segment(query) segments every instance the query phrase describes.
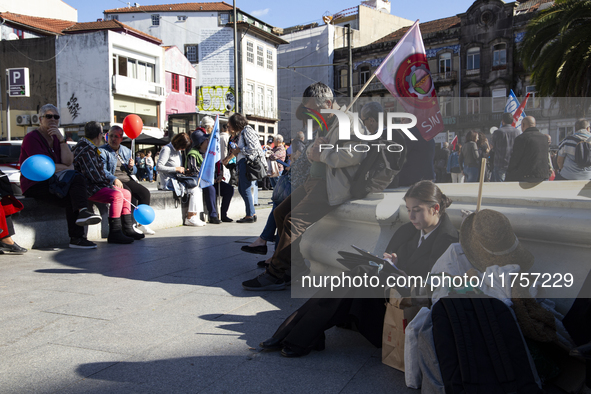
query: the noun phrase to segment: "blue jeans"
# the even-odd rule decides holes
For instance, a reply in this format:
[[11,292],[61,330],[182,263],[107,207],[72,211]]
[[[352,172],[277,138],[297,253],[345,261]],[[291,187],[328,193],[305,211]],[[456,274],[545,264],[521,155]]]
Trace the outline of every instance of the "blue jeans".
[[273,203],[272,209],[268,217],[268,219],[262,233],[261,232],[260,238],[268,242],[275,242],[275,249],[279,241],[279,237],[275,236],[276,231],[277,227],[273,213],[277,205],[276,203]]
[[153,167],[147,167],[148,178],[147,179],[148,181],[152,181],[153,179]]
[[506,170],[505,170],[494,168],[492,174],[492,181],[495,182],[504,182],[505,180],[506,174]]
[[254,203],[250,188],[251,188],[252,182],[247,179],[246,174],[246,159],[243,159],[238,162],[238,175],[239,177],[238,190],[240,194],[244,201],[246,210],[246,216],[253,216],[255,213]]
[[465,166],[464,168],[464,172],[466,176],[465,182],[478,182],[479,180],[479,167]]
[[258,204],[258,181],[254,180],[256,181],[252,181],[251,185],[251,189],[253,198],[253,204],[259,205]]

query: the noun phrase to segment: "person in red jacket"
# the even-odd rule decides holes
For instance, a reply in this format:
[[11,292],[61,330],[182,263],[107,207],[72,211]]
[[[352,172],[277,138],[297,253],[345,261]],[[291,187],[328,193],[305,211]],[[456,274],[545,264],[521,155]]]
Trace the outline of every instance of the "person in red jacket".
[[15,234],[11,216],[23,209],[23,204],[12,195],[12,189],[7,177],[1,170],[0,172],[0,192],[2,209],[0,209],[0,254],[8,253],[17,254],[25,254],[28,250],[20,246],[13,241],[11,236]]

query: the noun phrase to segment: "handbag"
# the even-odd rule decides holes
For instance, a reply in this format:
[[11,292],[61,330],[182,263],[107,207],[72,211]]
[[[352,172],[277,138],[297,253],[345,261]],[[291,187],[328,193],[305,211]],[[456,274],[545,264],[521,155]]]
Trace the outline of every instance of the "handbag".
[[279,174],[279,169],[278,164],[275,160],[267,159],[267,166],[268,170],[266,175],[271,178],[277,177],[281,174]]
[[257,181],[262,179],[267,176],[267,171],[264,164],[259,156],[256,156],[254,159],[246,158],[246,176],[247,180],[252,181]]
[[64,170],[49,177],[49,182],[48,187],[49,193],[53,194],[60,198],[64,198],[68,193],[74,177],[78,173],[74,170]]
[[291,178],[290,171],[286,172],[279,179],[274,189],[273,188],[272,201],[277,205],[284,201],[291,193]]
[[188,189],[191,189],[198,186],[198,177],[185,175],[183,174],[177,173],[176,175],[176,179],[181,183]]

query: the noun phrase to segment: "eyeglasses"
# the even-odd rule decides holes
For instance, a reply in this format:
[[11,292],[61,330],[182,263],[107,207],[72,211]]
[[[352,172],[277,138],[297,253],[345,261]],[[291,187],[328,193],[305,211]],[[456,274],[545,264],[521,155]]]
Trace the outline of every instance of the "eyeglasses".
[[60,115],[48,114],[42,116],[47,119],[52,119],[52,118],[56,120],[59,120],[60,119]]

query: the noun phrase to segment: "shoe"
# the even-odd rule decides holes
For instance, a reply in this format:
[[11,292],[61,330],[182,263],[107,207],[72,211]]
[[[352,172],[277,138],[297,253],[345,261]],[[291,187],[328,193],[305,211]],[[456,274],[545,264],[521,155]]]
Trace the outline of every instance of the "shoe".
[[6,253],[17,254],[23,254],[27,252],[28,251],[27,249],[20,246],[16,243],[15,243],[11,245],[0,242],[0,252]]
[[155,235],[155,231],[154,231],[150,228],[147,226],[143,226],[145,225],[138,224],[136,228],[144,234],[151,235]]
[[197,215],[194,216],[189,218],[186,218],[185,221],[185,225],[188,226],[193,226],[200,227],[205,226],[205,222],[199,219]]
[[266,264],[266,260],[262,260],[262,261],[257,262],[257,266],[262,268],[266,268],[270,265],[267,263]]
[[222,217],[221,221],[224,222],[233,222],[233,219],[232,219],[228,217]]
[[253,215],[253,219],[255,223],[257,220],[257,215],[255,215],[257,214]]
[[69,248],[80,249],[93,249],[98,248],[96,244],[88,240],[84,237],[79,237],[81,238],[72,238],[70,239]]
[[221,222],[219,218],[215,217],[210,217],[208,222],[212,224],[221,224]]
[[252,204],[256,207],[260,206],[261,205],[257,203],[258,204]]
[[246,281],[242,283],[243,288],[250,291],[283,290],[286,286],[284,280],[275,277],[267,271],[253,279]]
[[241,250],[245,252],[255,254],[266,255],[268,251],[267,245],[262,245],[251,247],[246,245],[241,247]]
[[84,208],[78,213],[78,217],[76,221],[76,224],[80,226],[85,226],[98,224],[102,221],[101,216],[100,216],[91,211],[86,208]]
[[308,355],[312,350],[321,351],[325,350],[325,335],[324,333],[319,337],[314,345],[304,350],[296,350],[296,347],[284,346],[281,351],[281,355],[288,358],[293,358],[302,357]]
[[109,218],[109,233],[107,239],[107,243],[122,244],[129,244],[134,242],[134,238],[128,236],[124,234],[123,229],[121,217],[117,218]]
[[140,240],[146,237],[145,236],[145,235],[134,230],[133,225],[133,221],[130,213],[126,215],[122,215],[120,219],[121,219],[122,227],[122,231],[125,236],[132,238],[135,240]]
[[256,221],[255,218],[256,217],[245,217],[241,219],[239,219],[235,222],[240,223],[254,223]]
[[280,350],[284,347],[281,343],[282,341],[278,339],[272,337],[272,338],[266,340],[260,343],[259,346],[265,350],[270,351],[275,351]]

